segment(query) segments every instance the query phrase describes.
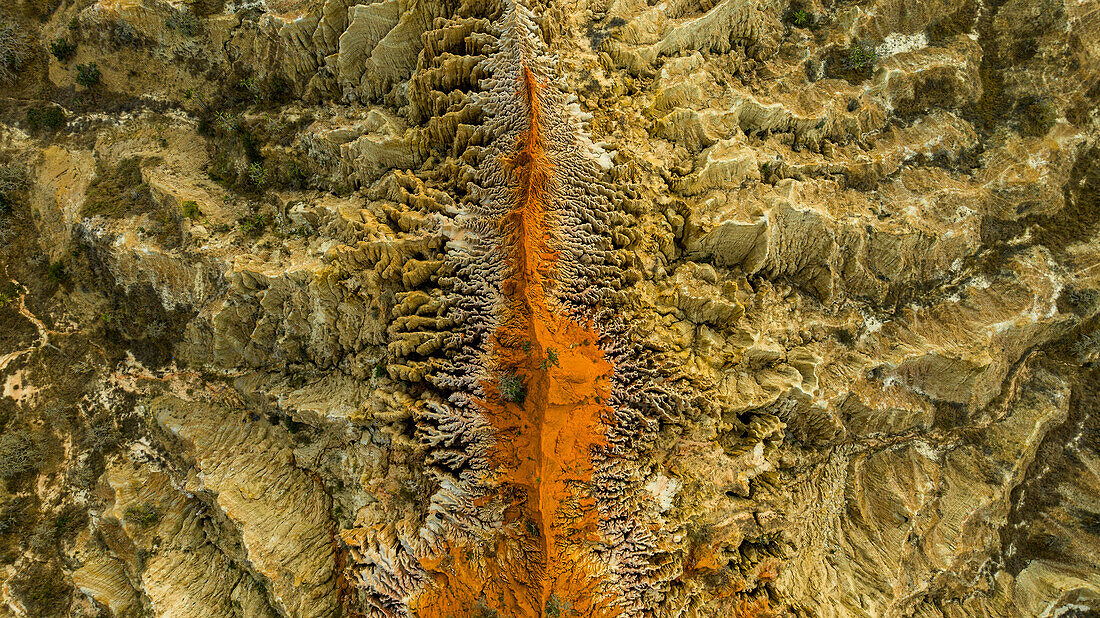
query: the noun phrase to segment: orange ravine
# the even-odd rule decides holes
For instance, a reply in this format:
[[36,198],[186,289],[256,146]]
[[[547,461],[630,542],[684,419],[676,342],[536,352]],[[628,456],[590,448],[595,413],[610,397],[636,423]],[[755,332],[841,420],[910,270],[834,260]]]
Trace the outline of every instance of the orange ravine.
[[613,193],[600,179],[601,172],[566,97],[553,80],[553,59],[547,56],[530,11],[518,4],[504,10],[480,105],[484,112],[478,167],[473,196],[448,247],[452,314],[457,331],[451,363],[427,378],[442,396],[428,401],[418,419],[418,429],[436,485],[426,519],[420,529],[362,528],[343,534],[360,566],[360,585],[368,591],[369,615],[431,618],[577,616],[597,618],[644,615],[676,569],[659,548],[660,532],[634,462],[667,399],[644,369],[642,356],[603,305],[617,275],[608,241]]
[[[548,293],[553,287],[558,255],[549,242],[553,236],[553,189],[555,168],[545,145],[540,82],[529,65],[522,65],[515,96],[526,111],[527,127],[518,140],[513,154],[502,157],[513,191],[511,207],[499,217],[498,233],[506,259],[507,276],[501,285],[502,304],[493,340],[490,366],[499,379],[483,383],[484,397],[478,401],[496,433],[496,444],[490,456],[500,497],[505,501],[502,533],[491,558],[478,558],[482,564],[456,567],[455,562],[467,561],[468,548],[456,547],[446,568],[432,563],[433,582],[412,605],[419,616],[467,615],[481,607],[507,615],[537,615],[557,603],[583,616],[611,616],[618,613],[600,596],[594,561],[586,549],[597,533],[593,500],[584,488],[591,479],[593,447],[602,441],[601,417],[607,417],[601,402],[609,399],[612,367],[595,343],[598,337],[594,330],[552,309]],[[512,380],[523,396],[501,392],[501,377]]]

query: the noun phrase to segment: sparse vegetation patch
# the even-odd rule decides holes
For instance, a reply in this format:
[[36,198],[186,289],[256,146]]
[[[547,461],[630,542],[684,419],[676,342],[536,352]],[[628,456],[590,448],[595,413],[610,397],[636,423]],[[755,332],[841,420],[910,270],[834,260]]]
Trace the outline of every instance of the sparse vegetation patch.
[[99,84],[102,76],[101,72],[95,63],[89,63],[87,64],[81,64],[77,66],[77,70],[76,83],[86,88],[91,88]]
[[127,508],[125,512],[125,519],[143,528],[149,528],[155,525],[159,522],[161,516],[158,510],[152,505],[148,503],[140,505],[132,505]]
[[0,478],[11,479],[28,472],[37,470],[42,461],[43,453],[40,441],[38,436],[26,430],[16,430],[4,433],[0,438]]
[[112,168],[102,164],[98,166],[96,178],[87,189],[85,202],[82,213],[84,217],[97,216],[120,217],[152,210],[154,205],[150,191],[142,178],[140,158],[131,157],[121,161],[118,165]]
[[514,372],[509,372],[504,374],[500,377],[498,386],[503,400],[523,405],[526,395],[526,387],[521,377]]
[[61,107],[55,106],[45,106],[33,108],[27,110],[27,117],[28,125],[32,132],[48,131],[53,132],[65,127],[66,123],[66,116],[64,111]]
[[50,43],[49,48],[51,54],[60,62],[65,63],[72,59],[75,55],[77,47],[76,43],[70,41],[64,37],[59,37]]
[[15,25],[0,20],[0,83],[9,83],[15,80],[26,59],[27,53],[25,37]]
[[271,224],[271,219],[269,215],[261,213],[257,213],[241,218],[237,221],[241,230],[246,236],[255,237],[261,236],[264,232]]

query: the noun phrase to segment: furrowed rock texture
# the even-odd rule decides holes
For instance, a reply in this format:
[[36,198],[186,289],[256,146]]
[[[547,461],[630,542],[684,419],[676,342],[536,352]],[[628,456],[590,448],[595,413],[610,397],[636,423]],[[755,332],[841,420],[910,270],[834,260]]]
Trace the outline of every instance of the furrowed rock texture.
[[553,77],[554,59],[547,56],[530,12],[515,4],[503,13],[478,104],[484,113],[472,199],[447,245],[446,276],[448,317],[463,351],[427,378],[446,400],[432,403],[420,418],[420,433],[441,490],[431,497],[428,520],[413,537],[383,538],[353,530],[345,534],[364,567],[362,579],[378,612],[411,610],[422,616],[477,612],[478,607],[508,615],[538,615],[548,607],[565,606],[582,615],[613,615],[650,609],[641,594],[660,581],[652,578],[660,533],[636,471],[637,453],[656,426],[645,418],[669,407],[646,373],[638,369],[645,359],[628,345],[611,348],[615,339],[630,342],[627,331],[599,306],[608,296],[615,276],[607,230],[616,194],[600,177],[594,150]]
[[0,6],[0,398],[0,616],[296,617],[300,616],[977,617],[1090,616],[1100,611],[1100,464],[1100,7],[1080,0],[909,1],[901,0],[533,0],[13,0]]

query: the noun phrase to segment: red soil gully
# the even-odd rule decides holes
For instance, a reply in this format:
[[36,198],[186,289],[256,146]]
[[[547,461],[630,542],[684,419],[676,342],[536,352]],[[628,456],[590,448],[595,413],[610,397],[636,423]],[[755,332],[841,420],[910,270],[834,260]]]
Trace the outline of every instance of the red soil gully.
[[503,534],[476,546],[453,546],[442,557],[421,561],[434,580],[409,608],[420,617],[502,616],[566,616],[611,617],[621,613],[600,588],[601,567],[590,550],[597,537],[597,514],[587,486],[592,476],[592,449],[605,441],[603,419],[608,417],[613,367],[597,344],[598,334],[590,323],[581,323],[555,310],[547,291],[553,287],[558,253],[551,244],[555,225],[551,200],[555,168],[545,145],[542,86],[529,66],[523,66],[517,89],[518,103],[526,106],[528,127],[502,166],[510,172],[514,193],[510,210],[497,222],[507,257],[508,276],[501,286],[505,300],[499,325],[493,335],[493,366],[498,375],[524,383],[523,397],[502,393],[499,380],[482,384],[486,397],[479,402],[496,431],[497,443],[489,458],[494,463],[498,493],[505,503]]

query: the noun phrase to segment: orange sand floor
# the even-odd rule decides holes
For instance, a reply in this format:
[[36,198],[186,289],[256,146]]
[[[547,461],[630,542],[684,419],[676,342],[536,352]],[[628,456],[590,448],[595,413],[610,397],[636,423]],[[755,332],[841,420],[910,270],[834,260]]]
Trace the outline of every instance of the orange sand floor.
[[579,323],[553,309],[549,298],[558,257],[549,240],[555,235],[548,201],[555,168],[543,141],[544,121],[539,81],[526,66],[517,93],[528,111],[529,129],[521,136],[514,155],[502,162],[511,173],[515,189],[513,208],[499,221],[499,230],[507,251],[509,274],[501,289],[506,300],[494,338],[492,366],[497,376],[513,376],[524,384],[525,396],[507,400],[496,379],[482,384],[487,398],[480,402],[497,433],[497,444],[490,456],[498,475],[493,482],[506,506],[504,532],[475,546],[451,546],[447,555],[423,563],[435,581],[411,605],[415,614],[422,617],[508,616],[540,616],[545,615],[609,617],[619,613],[600,591],[598,566],[589,549],[597,537],[595,508],[588,489],[593,448],[603,441],[612,366],[597,344],[598,336],[590,324]]

